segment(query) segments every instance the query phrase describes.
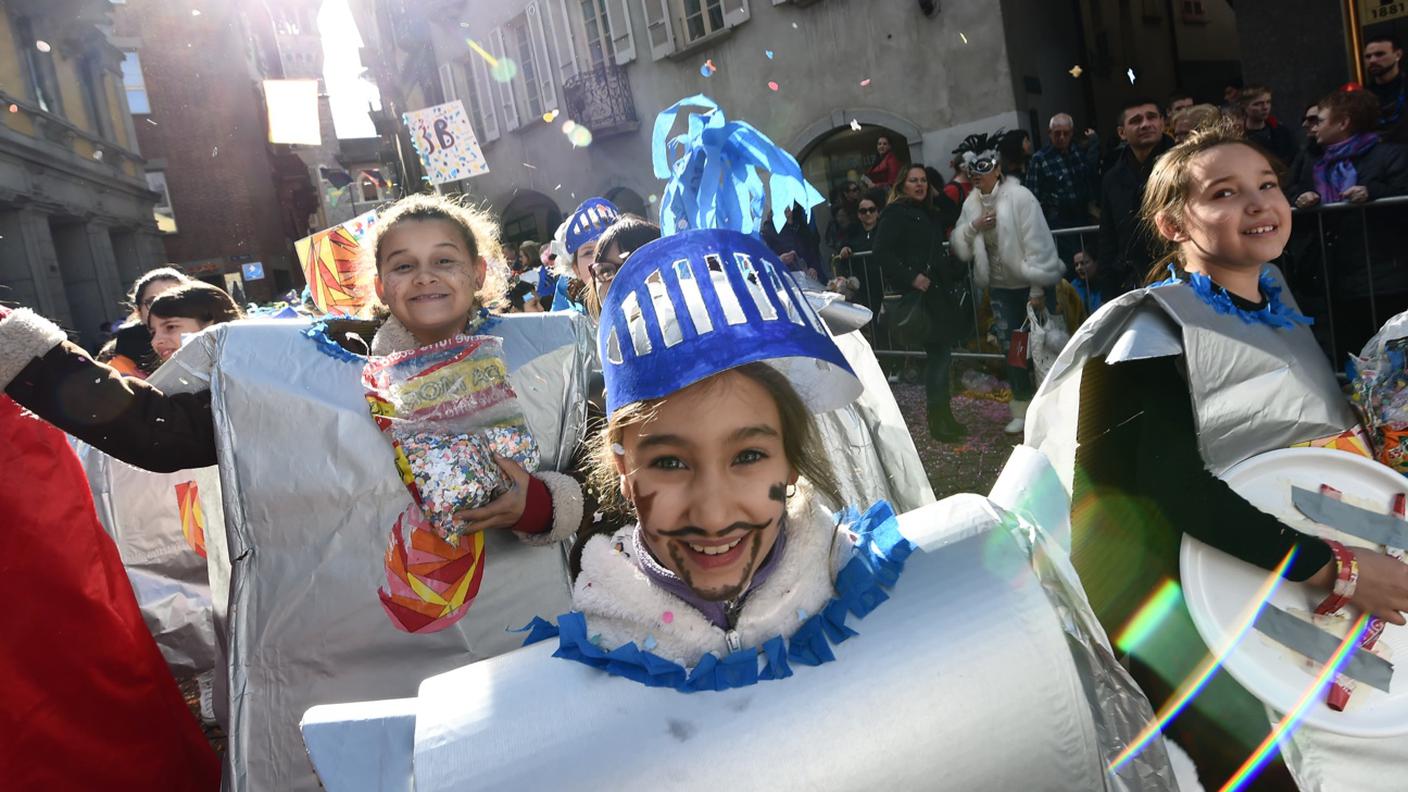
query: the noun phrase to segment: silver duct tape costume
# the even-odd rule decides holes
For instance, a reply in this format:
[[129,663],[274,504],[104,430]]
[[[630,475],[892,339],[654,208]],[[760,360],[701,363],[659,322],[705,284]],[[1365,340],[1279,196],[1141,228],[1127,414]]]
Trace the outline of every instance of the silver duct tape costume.
[[155,473],[136,468],[81,442],[76,449],[90,483],[98,518],[115,543],[145,622],[176,678],[187,678],[214,670],[218,659],[207,562],[187,541],[182,530],[177,485],[195,484],[207,533],[223,531],[223,516],[217,472],[214,467],[170,473]]
[[[1110,363],[1160,357],[1183,356],[1202,458],[1215,475],[1258,453],[1338,434],[1354,426],[1354,416],[1308,327],[1280,329],[1258,323],[1248,324],[1236,315],[1220,314],[1200,299],[1187,284],[1178,284],[1132,291],[1105,305],[1081,326],[1061,354],[1034,399],[1027,418],[1027,443],[1040,449],[1051,460],[1069,492],[1072,485],[1081,376],[1087,361],[1102,359]],[[1271,269],[1282,290],[1283,303],[1296,307],[1280,271]]]
[[[1130,292],[1101,308],[1078,330],[1034,399],[1027,421],[1027,441],[1052,460],[1067,492],[1072,488],[1081,375],[1086,363],[1102,358],[1109,363],[1181,355],[1193,407],[1200,451],[1209,470],[1216,475],[1257,454],[1339,434],[1354,427],[1356,419],[1308,327],[1274,328],[1216,312],[1185,285],[1170,285]],[[1402,741],[1349,738],[1302,725],[1284,745],[1287,765],[1305,790],[1370,789],[1374,786],[1335,785],[1385,768],[1367,759],[1368,755],[1400,754]],[[1296,307],[1280,271],[1272,269],[1284,303]],[[1280,716],[1269,712],[1272,723]],[[1393,775],[1387,770],[1377,778]]]
[[816,417],[818,429],[847,503],[868,505],[880,500],[888,501],[897,512],[909,511],[934,502],[934,494],[911,434],[870,344],[858,330],[871,320],[871,312],[865,307],[848,303],[831,293],[805,292],[865,389],[862,394],[846,407]]
[[[397,475],[389,445],[370,417],[361,382],[362,363],[305,336],[303,323],[256,321],[215,327],[192,340],[173,359],[192,389],[211,388],[226,516],[226,535],[208,537],[215,599],[228,596],[228,746],[226,787],[236,790],[310,790],[319,788],[296,730],[303,711],[316,702],[411,694],[424,677],[516,648],[522,637],[511,632],[538,614],[562,612],[570,603],[563,548],[524,545],[509,531],[486,532],[483,581],[476,600],[462,619],[438,633],[409,634],[396,629],[381,608],[376,589],[386,583],[384,559],[391,527],[413,500]],[[547,469],[565,470],[580,440],[586,419],[586,379],[591,341],[579,317],[557,314],[503,317],[488,331],[503,338],[508,373]],[[226,579],[216,559],[230,559]]]
[[870,789],[1175,790],[1163,743],[1157,740],[1113,774],[1105,768],[1153,716],[1147,702],[1115,661],[1060,546],[1031,518],[1047,519],[1058,536],[1067,517],[1068,504],[1046,460],[1030,449],[1018,449],[992,499],[962,494],[900,516],[900,531],[918,545],[889,600],[853,627],[860,633],[836,648],[837,662],[815,667],[793,666],[793,677],[725,691],[690,694],[650,687],[552,656],[553,640],[427,679],[418,698],[313,708],[303,722],[310,755],[329,791],[372,790],[555,789],[634,789],[666,783],[671,789],[765,788]]

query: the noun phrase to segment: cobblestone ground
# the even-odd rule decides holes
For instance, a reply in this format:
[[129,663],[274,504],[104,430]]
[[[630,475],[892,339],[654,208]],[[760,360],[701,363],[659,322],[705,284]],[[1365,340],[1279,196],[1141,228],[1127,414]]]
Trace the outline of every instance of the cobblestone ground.
[[[968,438],[955,443],[940,443],[928,435],[924,385],[900,382],[890,384],[898,404],[905,418],[937,498],[961,492],[987,494],[995,482],[1013,447],[1020,442],[1021,437],[1004,435],[1003,428],[1010,419],[1007,392],[968,388],[954,396],[951,403],[954,414],[969,430]],[[962,380],[957,366],[954,372],[956,382]],[[986,384],[996,384],[990,377],[982,377]],[[969,375],[969,383],[974,382],[974,377]]]

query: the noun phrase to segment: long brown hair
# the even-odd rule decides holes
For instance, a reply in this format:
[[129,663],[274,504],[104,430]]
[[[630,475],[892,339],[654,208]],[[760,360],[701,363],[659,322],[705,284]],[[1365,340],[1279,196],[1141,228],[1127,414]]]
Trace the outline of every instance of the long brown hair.
[[890,191],[888,203],[894,203],[901,200],[910,203],[916,203],[922,206],[926,206],[932,203],[930,196],[933,195],[934,185],[930,184],[930,191],[923,200],[916,202],[904,193],[904,187],[910,172],[915,169],[925,172],[926,182],[929,177],[927,170],[922,163],[909,163],[900,172]]
[[1200,155],[1219,146],[1230,145],[1246,146],[1264,157],[1280,181],[1284,178],[1284,169],[1277,159],[1256,143],[1245,138],[1242,128],[1232,119],[1223,119],[1199,127],[1183,142],[1173,147],[1158,159],[1145,186],[1139,216],[1150,239],[1155,240],[1160,247],[1158,258],[1145,276],[1145,285],[1164,280],[1169,264],[1177,264],[1179,244],[1167,239],[1159,232],[1156,221],[1160,215],[1182,226],[1185,221],[1185,213],[1192,188],[1192,162]]
[[206,325],[222,323],[241,319],[242,313],[231,297],[223,289],[198,281],[190,281],[162,293],[153,302],[149,310],[149,316],[156,318],[189,318]]

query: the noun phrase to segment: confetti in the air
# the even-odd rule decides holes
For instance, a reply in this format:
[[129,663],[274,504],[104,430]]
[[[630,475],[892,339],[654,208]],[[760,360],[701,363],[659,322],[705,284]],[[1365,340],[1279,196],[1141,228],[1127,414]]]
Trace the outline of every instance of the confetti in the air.
[[704,77],[710,77],[717,69],[710,58],[700,67],[700,74]]
[[562,186],[562,184],[558,183],[554,188],[555,191],[560,190]]
[[795,22],[791,23],[791,25],[792,29],[798,29],[799,25]]
[[103,159],[103,151],[98,150],[93,153],[93,159],[100,161]]
[[522,165],[527,168],[530,169],[536,169],[536,166],[532,164],[527,162],[523,162]]
[[566,134],[569,141],[574,148],[586,147],[592,144],[593,137],[592,132],[585,125],[576,125],[572,131]]
[[156,126],[158,123],[150,118],[146,118],[148,119],[145,119],[148,124]]
[[871,83],[871,78],[867,78],[860,81],[860,87],[868,87]]
[[860,122],[856,119],[852,119],[850,123],[850,128],[853,130],[858,132],[862,130],[862,126]]
[[552,123],[560,113],[556,108],[543,114],[542,118],[545,123]]
[[1072,77],[1079,78],[1083,72],[1082,66],[1078,65],[1074,65],[1069,71]]
[[212,147],[211,158],[214,158],[218,156],[218,146]]
[[770,60],[774,60],[774,51],[770,50],[765,50],[766,57]]
[[965,45],[969,43],[967,38],[965,34],[961,32],[959,34],[962,41]]
[[18,105],[11,103],[8,108],[10,113],[18,113],[19,109]]
[[1130,83],[1134,84],[1136,80],[1135,72],[1133,68],[1129,68],[1126,73]]
[[491,68],[498,65],[498,59],[472,39],[466,39],[467,44],[473,52],[477,54],[487,62]]
[[769,81],[767,84],[769,89],[775,92],[779,91],[780,87],[776,81]]
[[511,82],[519,73],[519,68],[515,61],[506,57],[498,60],[490,69],[490,75],[496,82],[503,83]]
[[37,50],[43,53],[47,53],[51,52],[51,46],[47,41],[39,40],[34,44]]

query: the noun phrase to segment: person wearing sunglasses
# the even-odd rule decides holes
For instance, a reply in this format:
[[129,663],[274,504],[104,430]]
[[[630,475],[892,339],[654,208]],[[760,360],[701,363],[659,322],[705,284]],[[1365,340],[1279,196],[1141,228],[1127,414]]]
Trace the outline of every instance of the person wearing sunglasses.
[[1317,103],[1312,103],[1304,109],[1301,126],[1306,136],[1306,141],[1290,165],[1289,177],[1282,186],[1289,200],[1294,201],[1299,194],[1295,192],[1297,185],[1313,184],[1313,169],[1315,164],[1321,157],[1324,150],[1317,138],[1320,125],[1320,109]]
[[864,305],[871,310],[873,315],[878,316],[884,293],[884,289],[878,264],[873,261],[871,256],[881,208],[885,197],[876,190],[859,199],[856,209],[857,222],[851,225],[844,236],[844,243],[837,255],[840,270],[848,272],[857,281],[855,302]]

